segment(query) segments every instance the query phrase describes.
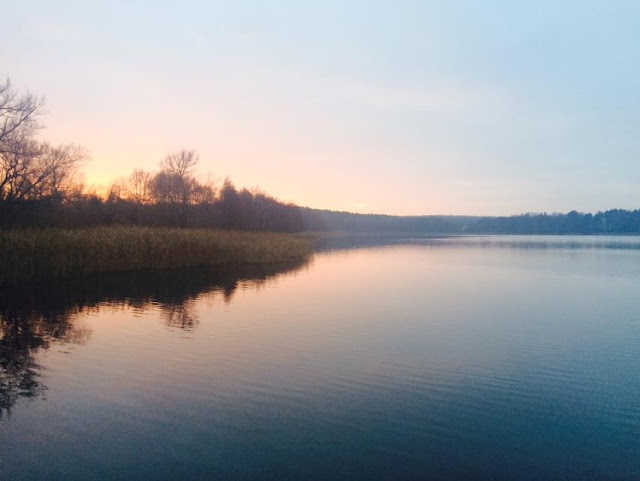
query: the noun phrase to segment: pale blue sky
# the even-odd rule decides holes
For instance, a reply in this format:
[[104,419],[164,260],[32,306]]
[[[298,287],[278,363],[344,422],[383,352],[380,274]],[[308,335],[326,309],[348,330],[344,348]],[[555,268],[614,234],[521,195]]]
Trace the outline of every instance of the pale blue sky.
[[4,47],[0,52],[0,74],[10,75],[15,85],[47,96],[46,138],[59,142],[76,142],[87,146],[93,157],[85,166],[87,184],[103,185],[137,167],[154,169],[165,152],[185,146],[199,150],[202,170],[220,178],[229,175],[240,186],[258,186],[282,199],[314,207],[399,214],[443,213],[508,214],[530,211],[593,211],[615,207],[640,208],[640,1],[565,1],[533,2],[493,1],[139,2],[23,2],[2,2]]

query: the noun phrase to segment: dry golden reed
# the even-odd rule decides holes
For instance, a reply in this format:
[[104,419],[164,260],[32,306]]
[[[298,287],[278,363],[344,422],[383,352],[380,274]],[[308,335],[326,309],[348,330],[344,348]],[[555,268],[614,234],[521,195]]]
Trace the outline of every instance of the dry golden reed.
[[274,263],[302,260],[312,253],[312,238],[298,235],[263,232],[248,232],[202,229],[154,228],[148,227],[112,226],[78,229],[20,229],[0,231],[0,287],[55,279],[77,277],[95,273],[151,269],[161,269],[241,263]]

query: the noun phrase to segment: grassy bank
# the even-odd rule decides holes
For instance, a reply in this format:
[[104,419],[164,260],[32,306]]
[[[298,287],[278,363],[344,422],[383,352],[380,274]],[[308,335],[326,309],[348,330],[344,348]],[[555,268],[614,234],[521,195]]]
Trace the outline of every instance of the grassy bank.
[[310,255],[313,249],[312,239],[304,236],[262,232],[247,232],[195,229],[128,227],[115,226],[78,229],[21,229],[0,231],[0,287],[55,279],[80,277],[94,273],[204,266],[238,263],[271,263],[301,260]]

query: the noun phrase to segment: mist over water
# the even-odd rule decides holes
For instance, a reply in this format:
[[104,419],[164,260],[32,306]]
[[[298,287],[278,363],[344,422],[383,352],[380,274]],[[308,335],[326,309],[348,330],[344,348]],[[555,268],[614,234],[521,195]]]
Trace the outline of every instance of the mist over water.
[[407,480],[412,479],[600,479],[631,480],[640,478],[640,237],[487,237],[334,240],[305,265],[179,271],[102,277],[92,281],[3,292],[0,314],[0,479],[22,480],[41,479],[323,479]]

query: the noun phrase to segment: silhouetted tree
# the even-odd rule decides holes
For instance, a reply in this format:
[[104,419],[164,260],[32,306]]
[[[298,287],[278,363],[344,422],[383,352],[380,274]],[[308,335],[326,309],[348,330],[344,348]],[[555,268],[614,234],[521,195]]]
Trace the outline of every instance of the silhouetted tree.
[[75,145],[53,146],[35,139],[35,134],[40,126],[37,121],[44,101],[30,94],[22,94],[13,89],[9,80],[0,85],[0,202],[15,202],[48,198],[60,201],[65,199],[67,194],[73,189],[72,180],[78,164],[86,158],[86,151]]
[[0,84],[0,153],[12,152],[16,146],[20,146],[22,142],[32,137],[38,126],[37,120],[42,111],[44,100],[29,93],[20,93],[13,88],[9,78],[2,84]]
[[193,178],[192,171],[199,161],[199,157],[195,150],[190,150],[182,149],[183,150],[167,155],[162,162],[163,173],[172,179],[171,185],[179,196],[182,203],[186,204],[190,203],[190,199],[192,190],[195,185],[195,179]]
[[156,203],[168,203],[172,204],[181,202],[184,197],[184,188],[182,179],[177,174],[163,170],[157,173],[152,179],[150,183],[150,192],[153,199]]
[[152,177],[150,173],[140,169],[135,169],[129,177],[127,185],[128,189],[128,194],[133,201],[137,203],[148,203],[150,199],[150,189]]

